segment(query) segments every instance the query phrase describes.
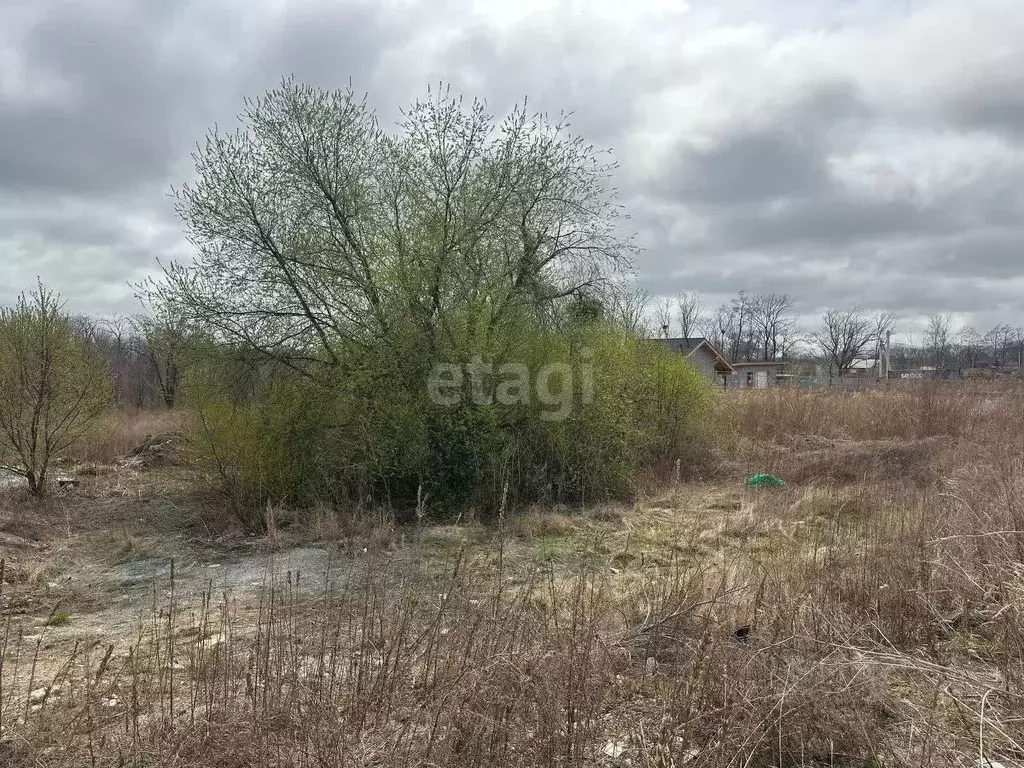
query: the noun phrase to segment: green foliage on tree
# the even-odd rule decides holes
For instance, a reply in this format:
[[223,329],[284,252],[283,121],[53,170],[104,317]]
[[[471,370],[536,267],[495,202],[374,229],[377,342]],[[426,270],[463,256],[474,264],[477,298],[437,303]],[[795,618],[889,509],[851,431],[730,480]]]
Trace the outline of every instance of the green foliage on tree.
[[[679,454],[681,434],[667,432],[673,412],[691,439],[705,405],[701,379],[681,359],[670,359],[622,326],[614,310],[635,249],[609,181],[614,165],[609,156],[570,132],[567,122],[528,112],[525,102],[499,121],[479,102],[467,102],[444,88],[407,107],[397,131],[382,130],[366,103],[349,91],[329,92],[288,81],[245,107],[241,127],[231,135],[213,131],[195,153],[196,180],[176,191],[178,213],[198,254],[193,264],[167,264],[162,280],[144,286],[143,295],[157,311],[208,338],[207,358],[184,379],[185,396],[201,416],[204,456],[218,469],[239,505],[257,510],[266,498],[300,503],[325,496],[401,506],[428,497],[434,510],[539,498],[571,499],[622,493],[654,459]],[[479,363],[492,371],[462,376],[446,404],[432,395],[429,382],[441,365],[468,372]],[[507,366],[526,372],[530,396],[509,404]],[[585,376],[595,377],[592,398],[578,390]]]
[[[531,373],[526,403],[491,401],[508,376],[484,376],[478,393],[467,379],[455,404],[432,403],[426,387],[408,388],[392,367],[371,364],[342,382],[301,377],[282,369],[271,371],[225,349],[190,371],[184,388],[197,415],[201,433],[195,443],[203,459],[223,477],[236,514],[258,529],[266,500],[300,506],[325,501],[347,507],[376,504],[409,509],[423,493],[432,512],[453,514],[471,507],[486,517],[505,503],[594,501],[631,497],[644,482],[670,477],[678,460],[687,463],[706,445],[705,431],[713,394],[701,374],[680,356],[653,342],[596,324],[572,333],[536,330],[519,358]],[[562,392],[560,382],[552,382],[547,403],[536,397],[534,372],[566,362],[572,372],[571,390]],[[593,395],[588,401],[580,387],[589,375]],[[489,401],[481,404],[472,399],[481,391]]]
[[40,284],[36,292],[20,295],[12,308],[0,308],[0,466],[25,477],[33,495],[44,495],[51,460],[85,433],[91,424],[109,408],[112,398],[112,385],[106,363],[90,355],[80,337],[74,333],[59,296]]

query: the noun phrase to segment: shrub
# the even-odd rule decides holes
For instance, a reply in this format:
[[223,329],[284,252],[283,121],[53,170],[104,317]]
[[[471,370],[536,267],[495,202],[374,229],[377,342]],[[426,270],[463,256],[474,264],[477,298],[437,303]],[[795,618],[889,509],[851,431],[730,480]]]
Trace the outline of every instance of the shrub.
[[52,458],[66,449],[85,433],[91,424],[108,409],[112,401],[112,386],[107,366],[103,361],[90,356],[83,342],[73,333],[68,316],[63,313],[60,297],[40,284],[36,292],[20,295],[14,307],[0,309],[0,465],[25,477],[32,494],[45,494],[47,474]]
[[630,496],[644,478],[664,475],[679,460],[687,461],[703,438],[711,394],[699,372],[679,356],[652,343],[603,326],[593,325],[562,331],[536,328],[509,342],[505,360],[516,359],[531,376],[522,402],[512,403],[493,397],[507,378],[496,372],[482,376],[476,388],[466,381],[448,405],[432,401],[423,364],[387,353],[393,346],[378,348],[340,377],[319,379],[299,376],[279,368],[253,367],[222,349],[188,374],[185,390],[198,414],[200,456],[220,474],[238,512],[255,525],[267,500],[305,506],[320,502],[339,504],[378,504],[408,509],[425,499],[434,513],[455,513],[471,506],[488,515],[502,505],[548,500],[572,503]]
[[[245,355],[234,368],[246,386],[208,370],[193,393],[204,416],[205,448],[236,497],[251,505],[273,494],[299,504],[314,494],[420,508],[426,494],[436,512],[547,497],[570,500],[625,494],[635,485],[637,470],[658,472],[662,463],[680,458],[704,407],[697,374],[646,343],[602,324],[637,248],[618,222],[623,213],[610,182],[615,165],[562,121],[527,112],[525,101],[500,121],[479,101],[468,102],[444,87],[411,104],[394,134],[382,130],[367,103],[350,91],[330,92],[289,81],[247,104],[235,133],[213,132],[195,156],[195,178],[175,191],[178,213],[197,252],[191,264],[168,264],[160,280],[140,286],[140,292],[172,326],[214,340],[213,357]],[[451,389],[459,396],[443,407],[428,385],[440,365],[469,366],[478,358],[486,364],[514,363],[527,372],[529,397],[501,398],[511,383],[481,369]],[[591,368],[599,396],[582,396]],[[641,305],[635,304],[627,324],[636,326]],[[602,359],[587,360],[588,343]]]

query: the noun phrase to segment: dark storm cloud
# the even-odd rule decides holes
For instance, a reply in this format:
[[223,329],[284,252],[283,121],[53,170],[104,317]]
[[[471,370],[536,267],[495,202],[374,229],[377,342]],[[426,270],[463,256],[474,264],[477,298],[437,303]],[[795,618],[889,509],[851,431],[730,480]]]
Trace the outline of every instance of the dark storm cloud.
[[31,210],[16,206],[13,199],[0,200],[0,238],[27,237],[35,233],[44,232],[55,240],[72,246],[100,246],[115,241],[124,234],[121,223],[115,219],[88,214],[76,214],[68,212],[59,207],[49,210],[45,209]]
[[[367,91],[385,126],[429,84],[447,80],[468,96],[484,97],[498,114],[527,95],[536,110],[572,112],[574,130],[599,147],[613,147],[622,166],[615,179],[646,252],[638,259],[639,279],[657,295],[698,289],[713,303],[742,289],[789,292],[809,316],[828,305],[888,303],[904,313],[955,311],[1024,320],[1018,254],[1024,229],[1024,80],[1024,6],[1004,0],[979,0],[969,10],[954,0],[927,0],[910,8],[880,2],[859,16],[826,5],[807,13],[805,4],[727,0],[711,5],[693,0],[690,15],[671,4],[642,0],[626,5],[597,0],[582,13],[571,4],[495,5],[477,0],[356,1],[120,0],[45,3],[14,0],[0,9],[0,303],[40,276],[65,293],[76,308],[102,311],[136,308],[125,282],[154,270],[156,257],[188,257],[167,191],[191,174],[190,151],[212,125],[231,128],[245,96],[257,96],[289,74],[314,85]],[[944,63],[955,49],[959,64]]]
[[947,105],[947,110],[952,118],[967,128],[991,131],[1019,142],[1024,140],[1024,73],[1014,72],[994,82],[987,83],[977,89],[959,96]]
[[645,94],[671,81],[670,73],[653,71],[644,57],[635,54],[635,42],[626,37],[595,37],[593,31],[578,19],[561,24],[526,23],[510,32],[477,22],[456,35],[443,56],[438,72],[461,86],[467,93],[485,98],[494,110],[500,113],[527,98],[532,108],[549,113],[554,118],[561,112],[569,113],[572,126],[598,147],[604,148],[621,142],[630,125],[635,122],[638,103]]
[[850,83],[821,83],[796,96],[794,103],[775,103],[758,113],[756,121],[738,124],[706,148],[681,143],[675,147],[673,160],[655,186],[668,199],[712,216],[712,224],[703,242],[737,250],[812,243],[835,246],[920,232],[942,232],[956,226],[945,210],[931,210],[905,200],[890,200],[857,195],[831,172],[830,155],[848,148],[858,127],[870,124],[872,111]]
[[667,196],[691,205],[731,207],[758,202],[808,197],[827,192],[832,185],[827,159],[830,137],[846,129],[854,118],[864,119],[869,111],[850,84],[828,84],[817,85],[807,94],[801,94],[796,103],[765,110],[752,125],[740,123],[716,138],[710,147],[697,147],[681,142],[666,174],[657,185]]
[[[983,128],[1003,136],[1015,125],[1014,100],[977,92],[975,111],[961,107],[957,119],[920,124],[920,113],[901,126],[901,115],[873,102],[855,86],[829,81],[812,83],[787,97],[771,99],[754,114],[723,128],[711,143],[682,140],[673,145],[668,162],[642,204],[648,208],[649,250],[641,263],[646,285],[655,294],[664,294],[666,284],[700,290],[717,297],[733,295],[736,290],[789,292],[799,311],[812,316],[826,306],[889,306],[909,315],[942,312],[983,313],[998,298],[1002,309],[1024,319],[1024,302],[1014,289],[1002,290],[992,281],[1013,278],[1022,273],[1021,245],[1024,241],[1024,206],[1019,190],[1023,175],[1018,165],[987,169],[972,180],[951,175],[937,188],[931,178],[910,177],[891,163],[882,163],[885,172],[856,184],[835,169],[834,161],[858,153],[862,140],[880,125],[905,140],[884,148],[897,157],[919,151],[912,143],[918,130],[926,141],[937,135],[943,140]],[[690,226],[674,226],[674,219],[692,219]],[[938,147],[935,161],[949,163]],[[894,176],[900,179],[893,187],[884,184]]]
[[[167,193],[171,185],[183,182],[190,172],[189,151],[215,123],[231,129],[244,97],[257,95],[292,72],[301,79],[333,87],[371,79],[378,56],[386,51],[403,25],[416,21],[416,14],[386,15],[373,3],[320,6],[292,2],[276,14],[226,1],[211,3],[72,2],[51,4],[23,29],[15,48],[22,69],[57,85],[57,96],[41,99],[0,97],[0,303],[41,275],[82,309],[137,308],[124,284],[155,268],[155,259],[180,249],[181,234]],[[144,218],[160,234],[144,236],[127,222]]]
[[935,208],[922,208],[903,200],[873,200],[854,197],[830,186],[822,186],[818,195],[794,200],[776,209],[765,206],[732,210],[721,217],[716,225],[716,234],[725,243],[734,248],[785,246],[808,244],[838,248],[857,242],[886,240],[894,236],[939,235],[958,229],[957,212]]
[[5,139],[0,145],[0,179],[6,189],[66,193],[132,194],[137,187],[164,184],[172,168],[212,121],[230,119],[241,107],[241,99],[273,85],[292,70],[304,78],[342,84],[352,75],[368,75],[386,39],[385,25],[368,4],[323,9],[289,5],[273,25],[251,29],[244,36],[244,18],[231,20],[243,9],[226,4],[92,3],[69,2],[52,6],[49,13],[29,28],[19,47],[26,69],[46,74],[62,83],[69,94],[61,102],[47,105],[0,103],[0,121]]
[[930,252],[924,254],[912,265],[919,274],[938,273],[957,279],[979,278],[989,280],[1007,280],[1024,276],[1024,223],[1015,227],[995,228],[964,232],[935,241]]
[[669,183],[671,196],[700,205],[730,206],[756,201],[781,199],[814,193],[828,184],[828,173],[819,149],[797,136],[787,136],[778,131],[759,131],[750,134],[732,137],[708,150],[692,152],[682,160]]
[[6,190],[63,193],[131,193],[135,187],[160,181],[178,152],[174,136],[187,117],[188,101],[182,98],[202,86],[202,61],[175,46],[161,51],[166,18],[147,10],[101,3],[60,3],[25,33],[20,49],[26,70],[40,72],[60,82],[67,94],[59,102],[44,105],[0,103],[0,120],[6,140],[0,144],[0,178]]
[[825,82],[798,96],[794,103],[777,103],[757,115],[757,120],[738,124],[707,148],[681,143],[675,147],[673,160],[653,186],[669,201],[704,214],[711,221],[706,231],[679,245],[739,252],[752,249],[789,249],[811,245],[830,248],[834,258],[844,246],[899,237],[948,234],[963,226],[963,212],[903,199],[864,195],[851,189],[832,172],[830,155],[849,149],[859,127],[870,125],[873,112],[851,85]]

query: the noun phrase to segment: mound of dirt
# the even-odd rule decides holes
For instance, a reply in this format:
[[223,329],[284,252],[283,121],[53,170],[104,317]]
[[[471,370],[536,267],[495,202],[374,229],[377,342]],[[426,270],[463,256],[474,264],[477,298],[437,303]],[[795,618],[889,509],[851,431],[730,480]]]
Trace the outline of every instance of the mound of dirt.
[[868,479],[899,482],[918,485],[926,484],[934,480],[937,474],[936,459],[949,443],[947,438],[933,437],[913,441],[857,440],[828,440],[824,438],[815,438],[790,447],[784,461],[786,481],[801,483],[824,480],[840,483],[853,483]]
[[187,439],[184,433],[179,431],[169,431],[146,437],[144,441],[130,453],[126,460],[134,466],[147,469],[171,466],[181,466],[187,463],[186,450]]

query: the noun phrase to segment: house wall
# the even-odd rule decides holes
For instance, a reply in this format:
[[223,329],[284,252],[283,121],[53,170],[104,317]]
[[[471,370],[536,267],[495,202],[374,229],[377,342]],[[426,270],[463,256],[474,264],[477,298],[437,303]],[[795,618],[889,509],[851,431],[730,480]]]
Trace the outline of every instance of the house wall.
[[713,355],[704,348],[700,348],[688,357],[689,361],[698,368],[711,383],[720,385],[721,381],[719,376],[715,374],[715,359]]
[[[772,387],[776,385],[776,378],[782,370],[782,366],[744,366],[740,364],[734,364],[737,373],[727,377],[726,387],[730,389],[736,389],[761,386]],[[750,381],[748,382],[748,372]]]

